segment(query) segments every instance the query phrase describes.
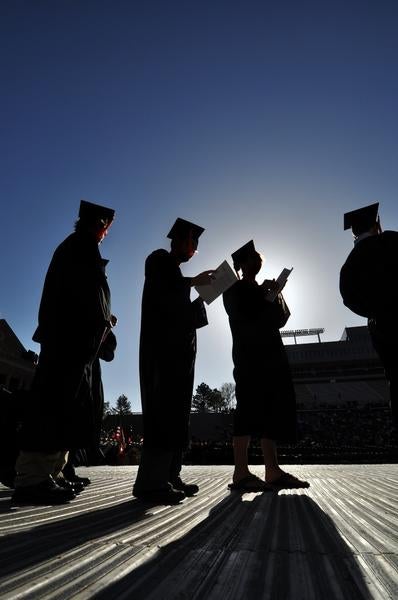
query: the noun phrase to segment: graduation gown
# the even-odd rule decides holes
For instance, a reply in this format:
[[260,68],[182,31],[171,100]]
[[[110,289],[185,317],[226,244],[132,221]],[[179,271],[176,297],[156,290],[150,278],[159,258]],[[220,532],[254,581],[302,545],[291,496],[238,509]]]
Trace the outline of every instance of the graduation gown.
[[397,349],[398,327],[398,232],[392,231],[386,231],[380,234],[367,237],[357,242],[349,255],[340,272],[340,291],[344,304],[355,313],[368,319],[369,330],[375,350],[379,355],[385,369],[387,378],[390,382],[391,405],[396,422],[398,415],[398,354]]
[[236,396],[237,404],[234,420],[234,435],[256,435],[279,440],[292,441],[296,440],[296,417],[295,394],[286,352],[278,329],[285,320],[281,305],[276,301],[272,303],[265,300],[263,289],[255,282],[249,282],[243,279],[236,283],[223,294],[224,306],[229,317],[233,343],[234,378],[236,383]]
[[392,231],[386,231],[380,234],[367,237],[356,243],[341,269],[340,276],[340,291],[345,305],[358,315],[365,317],[394,322],[398,322],[398,287],[397,283],[398,271],[398,232]]
[[201,300],[190,301],[190,279],[183,277],[176,260],[166,250],[158,249],[148,256],[145,265],[145,280],[143,292],[140,340],[140,379],[144,434],[144,447],[177,450],[185,448],[189,440],[189,420],[192,398],[196,349],[196,328],[203,324],[198,321],[199,315],[205,311]]
[[101,257],[96,240],[83,232],[76,232],[67,237],[56,249],[46,275],[39,311],[38,326],[33,339],[41,344],[41,351],[31,391],[31,400],[27,410],[20,438],[21,448],[25,450],[41,450],[46,451],[87,447],[98,441],[99,415],[103,401],[103,395],[99,363],[96,353],[106,326],[110,319],[110,293],[105,274],[105,262]]

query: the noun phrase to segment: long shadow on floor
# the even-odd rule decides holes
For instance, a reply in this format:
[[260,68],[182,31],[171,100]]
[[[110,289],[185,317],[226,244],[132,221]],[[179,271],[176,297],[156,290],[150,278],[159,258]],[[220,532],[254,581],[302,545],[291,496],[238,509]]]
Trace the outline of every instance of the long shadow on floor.
[[113,506],[88,512],[81,513],[77,516],[54,516],[53,522],[35,526],[31,529],[3,535],[0,539],[0,573],[2,578],[9,576],[27,568],[32,567],[74,548],[82,545],[87,542],[94,542],[104,536],[110,535],[141,521],[149,517],[151,508],[149,504],[143,504],[132,499]]
[[195,599],[217,600],[224,598],[241,600],[267,598],[318,600],[372,600],[351,550],[344,541],[332,520],[309,496],[298,494],[281,495],[266,493],[254,495],[242,496],[240,502],[233,502],[231,497],[225,499],[212,510],[207,518],[181,538],[159,549],[154,557],[96,595],[95,600],[134,598],[142,598],[146,600]]

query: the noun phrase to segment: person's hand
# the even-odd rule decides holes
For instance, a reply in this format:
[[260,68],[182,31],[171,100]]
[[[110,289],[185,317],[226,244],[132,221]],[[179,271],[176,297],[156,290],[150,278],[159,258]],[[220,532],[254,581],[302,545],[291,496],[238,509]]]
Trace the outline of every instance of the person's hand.
[[213,278],[215,277],[211,274],[215,271],[213,270],[209,270],[201,273],[196,276],[191,278],[191,286],[195,286],[210,285]]
[[269,291],[273,291],[278,289],[278,285],[275,279],[269,280],[265,279],[262,284],[262,286],[265,290]]

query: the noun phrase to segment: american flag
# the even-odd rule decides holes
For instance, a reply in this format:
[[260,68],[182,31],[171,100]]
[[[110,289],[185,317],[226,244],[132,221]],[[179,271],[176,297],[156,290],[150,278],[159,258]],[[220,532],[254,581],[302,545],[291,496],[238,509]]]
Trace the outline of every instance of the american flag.
[[113,438],[118,444],[118,452],[119,454],[123,454],[126,448],[126,444],[124,432],[123,428],[120,424],[116,429]]

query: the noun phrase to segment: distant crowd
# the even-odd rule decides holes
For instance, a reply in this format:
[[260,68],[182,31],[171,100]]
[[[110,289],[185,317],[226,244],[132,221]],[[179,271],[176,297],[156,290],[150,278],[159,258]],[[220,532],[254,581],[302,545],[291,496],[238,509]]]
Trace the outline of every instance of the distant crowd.
[[[290,444],[280,445],[280,454],[284,463],[323,463],[329,458],[335,463],[349,461],[354,462],[372,462],[379,456],[385,461],[398,459],[398,443],[395,436],[390,410],[386,407],[368,407],[359,409],[355,407],[348,408],[311,409],[298,411],[299,442]],[[143,440],[140,432],[134,432],[130,426],[123,428],[119,426],[102,432],[101,447],[104,457],[104,464],[113,465],[135,465],[139,464]],[[184,464],[233,464],[232,431],[225,431],[220,439],[200,439],[192,435],[189,447],[184,456]],[[259,440],[253,440],[249,455],[249,463],[258,464],[262,462],[262,455]]]

